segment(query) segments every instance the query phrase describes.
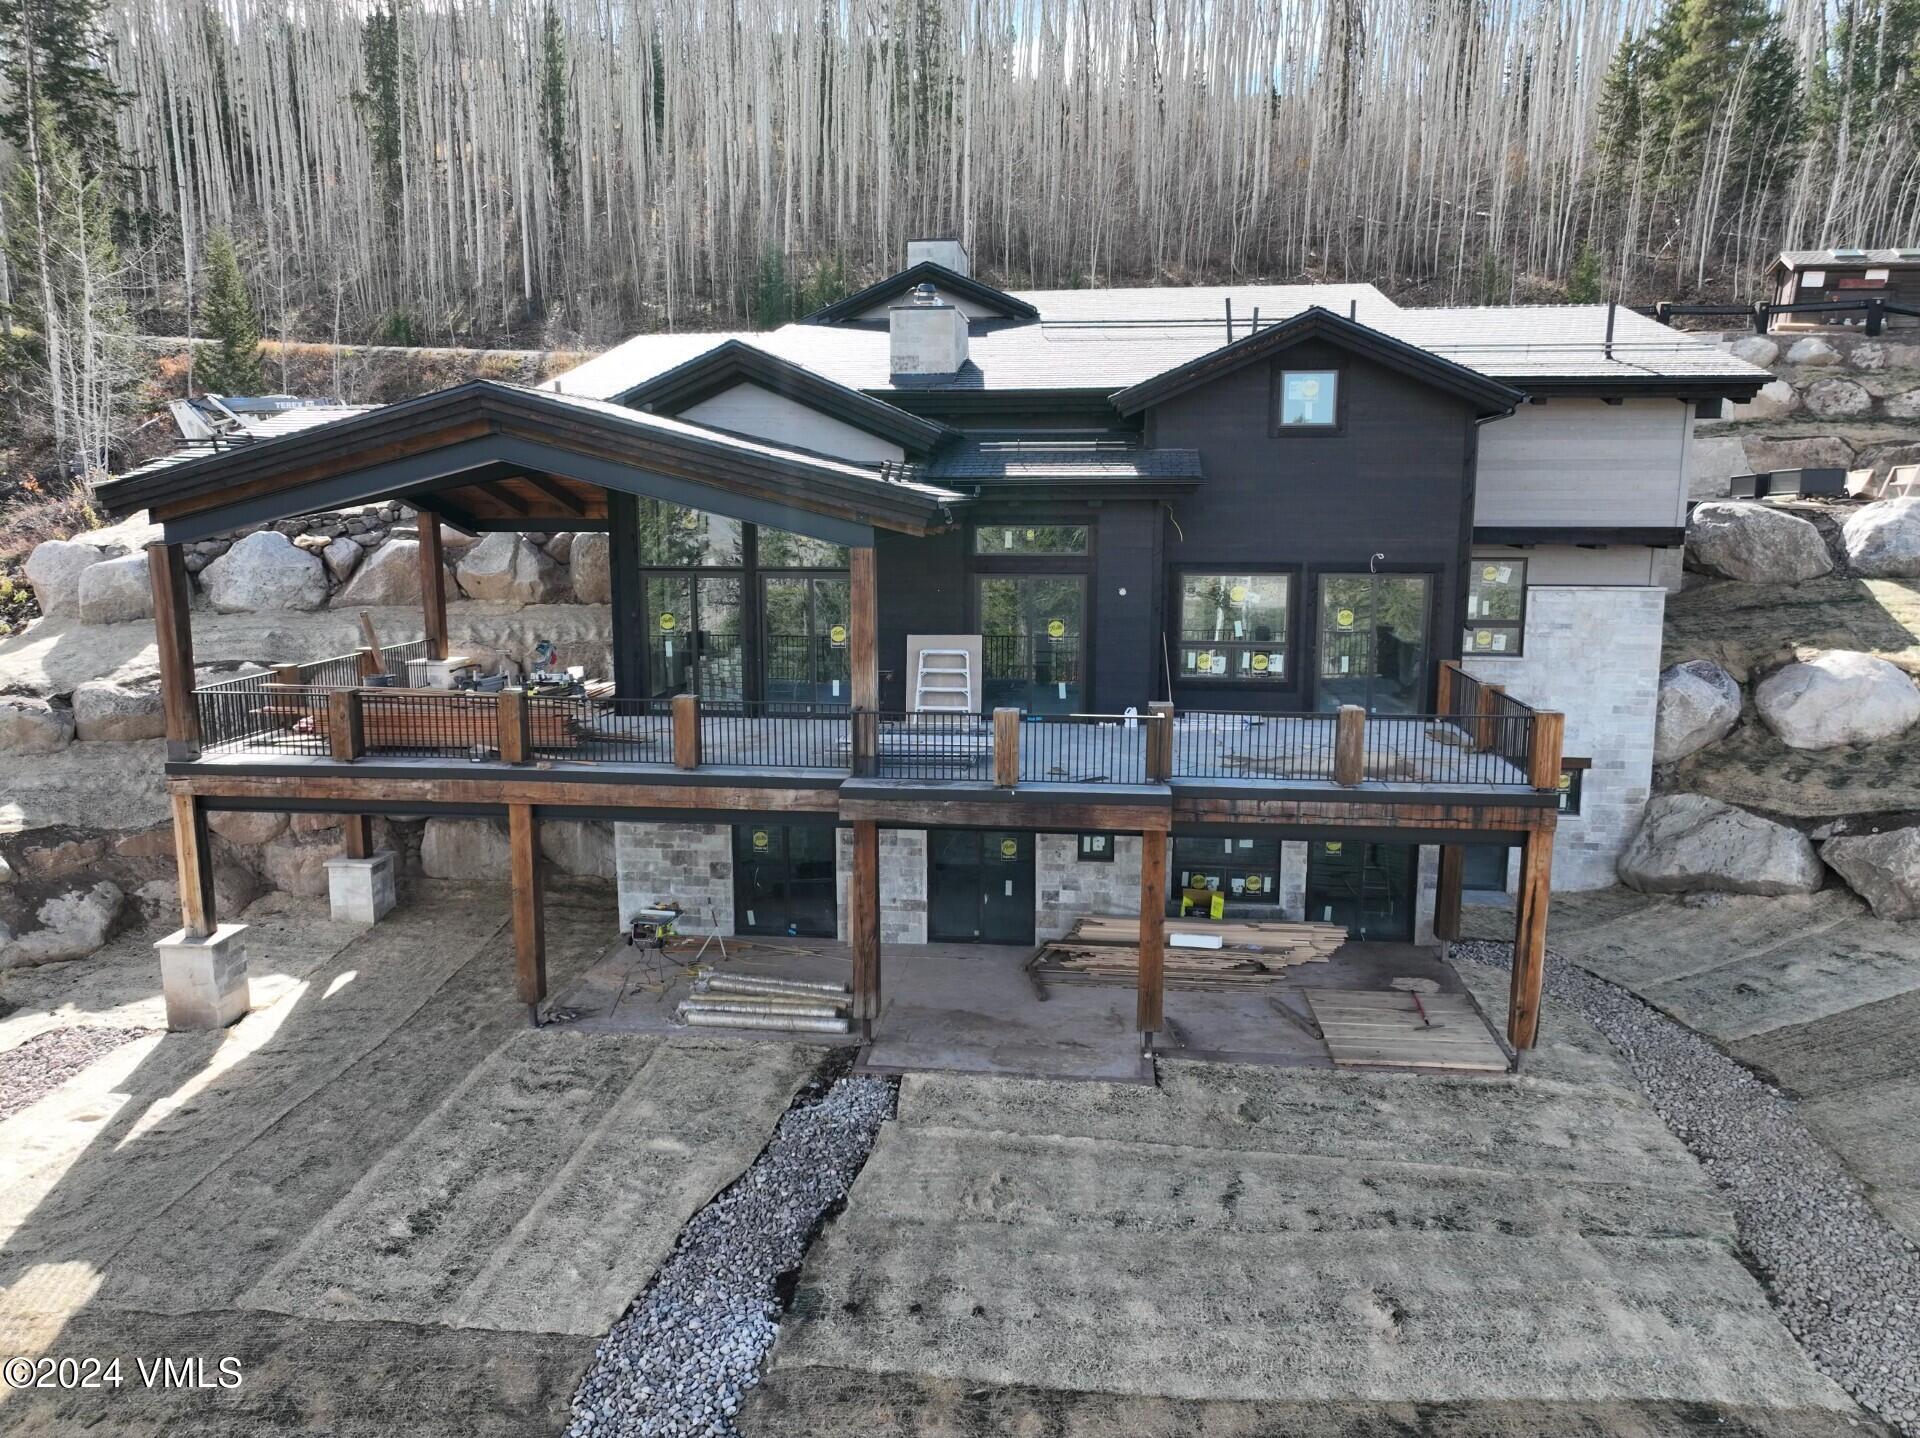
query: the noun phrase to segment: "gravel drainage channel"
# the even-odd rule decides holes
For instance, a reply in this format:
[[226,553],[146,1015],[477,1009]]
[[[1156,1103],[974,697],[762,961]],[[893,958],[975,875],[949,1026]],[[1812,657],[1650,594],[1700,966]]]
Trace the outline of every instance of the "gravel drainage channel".
[[0,1054],[0,1120],[11,1117],[118,1047],[148,1034],[146,1029],[78,1026],[44,1031]]
[[691,1435],[736,1438],[734,1419],[746,1391],[755,1385],[777,1333],[777,1319],[794,1275],[818,1230],[843,1201],[877,1138],[880,1125],[894,1115],[898,1084],[892,1079],[848,1076],[856,1051],[835,1050],[781,1118],[769,1142],[746,1172],[687,1223],[672,1253],[647,1288],[604,1338],[572,1399],[567,1438],[617,1438]]
[[[1920,1438],[1920,1253],[1871,1206],[1858,1182],[1806,1127],[1785,1097],[1692,1030],[1550,952],[1545,971],[1546,993],[1575,1007],[1614,1044],[1642,1084],[1665,1122],[1703,1164],[1731,1202],[1744,1255],[1761,1276],[1787,1325],[1823,1373],[1911,1438]],[[1451,956],[1509,970],[1512,946],[1489,941],[1454,943]]]

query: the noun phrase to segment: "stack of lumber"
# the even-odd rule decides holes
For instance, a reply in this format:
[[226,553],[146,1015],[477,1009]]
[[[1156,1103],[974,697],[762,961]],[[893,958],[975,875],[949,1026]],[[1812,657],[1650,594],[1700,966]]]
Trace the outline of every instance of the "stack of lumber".
[[[1183,988],[1233,988],[1274,982],[1284,977],[1287,969],[1301,964],[1325,962],[1348,939],[1344,927],[1319,923],[1275,921],[1203,921],[1191,919],[1168,920],[1163,956],[1165,985]],[[1137,918],[1121,916],[1083,916],[1066,937],[1043,945],[1029,967],[1035,979],[1055,982],[1136,983],[1139,959]]]

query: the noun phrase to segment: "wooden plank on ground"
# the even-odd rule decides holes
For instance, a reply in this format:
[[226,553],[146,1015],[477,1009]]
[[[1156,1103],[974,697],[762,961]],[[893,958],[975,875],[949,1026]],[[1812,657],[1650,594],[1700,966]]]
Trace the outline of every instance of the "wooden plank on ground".
[[1496,1072],[1508,1071],[1507,1056],[1468,997],[1460,994],[1414,994],[1396,991],[1308,990],[1306,997],[1336,1066],[1438,1068]]

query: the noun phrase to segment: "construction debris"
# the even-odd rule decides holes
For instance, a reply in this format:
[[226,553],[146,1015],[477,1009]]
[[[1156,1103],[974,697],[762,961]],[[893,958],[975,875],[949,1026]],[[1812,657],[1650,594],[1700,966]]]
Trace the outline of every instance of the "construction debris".
[[[1342,926],[1307,922],[1263,921],[1214,922],[1185,919],[1169,926],[1162,962],[1165,985],[1180,988],[1232,988],[1270,983],[1281,979],[1289,968],[1302,964],[1326,962],[1348,938]],[[1065,938],[1045,943],[1028,966],[1035,981],[1135,984],[1139,970],[1138,919],[1124,916],[1082,916]]]
[[718,972],[710,969],[700,971],[689,995],[679,1004],[676,1015],[689,1026],[839,1033],[850,1032],[850,995],[845,985],[782,978],[775,976]]

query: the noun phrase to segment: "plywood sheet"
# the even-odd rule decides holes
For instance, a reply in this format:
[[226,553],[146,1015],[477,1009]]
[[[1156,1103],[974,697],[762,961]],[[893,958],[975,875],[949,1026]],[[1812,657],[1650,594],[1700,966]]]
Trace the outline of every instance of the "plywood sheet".
[[1415,994],[1399,992],[1308,990],[1306,996],[1336,1067],[1409,1067],[1504,1072],[1508,1069],[1507,1057],[1467,995],[1450,994]]

